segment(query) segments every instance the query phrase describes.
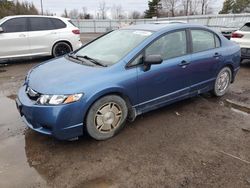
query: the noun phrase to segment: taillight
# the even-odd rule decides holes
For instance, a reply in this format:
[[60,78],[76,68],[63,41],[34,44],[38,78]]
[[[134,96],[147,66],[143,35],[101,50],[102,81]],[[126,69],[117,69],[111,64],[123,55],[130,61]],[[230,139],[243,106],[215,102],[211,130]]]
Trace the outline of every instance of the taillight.
[[245,35],[238,33],[234,32],[233,34],[232,32],[231,38],[241,38]]
[[80,34],[80,30],[78,29],[74,30],[71,31],[75,34]]

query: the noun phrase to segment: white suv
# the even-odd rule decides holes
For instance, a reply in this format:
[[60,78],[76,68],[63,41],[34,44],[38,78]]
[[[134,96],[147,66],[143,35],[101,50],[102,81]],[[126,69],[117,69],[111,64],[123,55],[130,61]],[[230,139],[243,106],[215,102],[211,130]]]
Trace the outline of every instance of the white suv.
[[83,45],[80,40],[80,30],[67,18],[56,17],[48,16],[37,16],[30,15],[26,16],[12,16],[6,17],[0,20],[0,60],[24,57],[35,56],[49,56],[51,55],[55,57],[63,55],[79,48]]
[[238,30],[232,33],[231,38],[231,40],[239,44],[241,48],[241,56],[242,60],[245,59],[250,59],[250,23],[245,23],[245,25]]

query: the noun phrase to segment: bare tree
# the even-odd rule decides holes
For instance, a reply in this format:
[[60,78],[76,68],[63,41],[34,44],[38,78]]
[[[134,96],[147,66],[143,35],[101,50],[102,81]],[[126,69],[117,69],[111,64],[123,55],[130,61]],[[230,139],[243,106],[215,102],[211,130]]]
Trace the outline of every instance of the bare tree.
[[107,15],[108,6],[107,8],[106,3],[105,1],[101,1],[103,2],[99,2],[99,10],[101,19],[106,19]]
[[123,12],[122,6],[120,5],[113,5],[112,10],[112,18],[115,19],[119,19],[124,17]]
[[194,15],[199,14],[198,7],[199,9],[200,4],[200,0],[191,0],[189,3],[189,15]]
[[182,0],[181,3],[183,7],[183,9],[184,15],[188,16],[189,14],[189,7],[191,0]]
[[171,14],[174,18],[176,10],[176,9],[180,1],[181,0],[163,0],[163,5],[168,9],[166,10],[170,11]]
[[201,13],[202,15],[207,14],[207,11],[209,6],[210,0],[200,0],[201,2]]
[[132,11],[129,17],[132,19],[137,19],[141,18],[141,13],[137,11]]
[[79,11],[76,9],[74,9],[69,12],[69,17],[73,19],[79,18]]
[[66,8],[65,7],[63,14],[61,16],[66,18],[70,17],[68,15],[68,12]]

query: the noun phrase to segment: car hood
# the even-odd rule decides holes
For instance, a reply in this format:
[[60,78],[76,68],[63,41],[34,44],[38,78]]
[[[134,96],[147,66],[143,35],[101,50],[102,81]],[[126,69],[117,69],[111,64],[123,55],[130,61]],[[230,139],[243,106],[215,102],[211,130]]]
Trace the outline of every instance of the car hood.
[[39,65],[30,71],[27,79],[27,83],[29,87],[38,92],[44,94],[69,94],[82,93],[84,84],[91,83],[91,80],[98,79],[99,75],[103,75],[102,73],[106,71],[109,68],[97,67],[93,67],[76,63],[69,60],[64,57],[62,57]]

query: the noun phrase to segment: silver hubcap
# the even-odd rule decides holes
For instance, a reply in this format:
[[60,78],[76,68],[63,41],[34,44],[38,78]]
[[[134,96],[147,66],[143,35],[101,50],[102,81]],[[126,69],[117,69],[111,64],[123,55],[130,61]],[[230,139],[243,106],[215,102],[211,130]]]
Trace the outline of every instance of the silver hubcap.
[[219,92],[223,93],[228,87],[230,81],[230,77],[228,72],[226,71],[224,72],[222,72],[219,76],[217,83],[217,88]]
[[122,113],[121,109],[119,105],[113,102],[109,102],[100,107],[97,111],[95,115],[95,119],[94,120],[96,128],[101,132],[109,132],[117,128],[120,123],[122,115]]

